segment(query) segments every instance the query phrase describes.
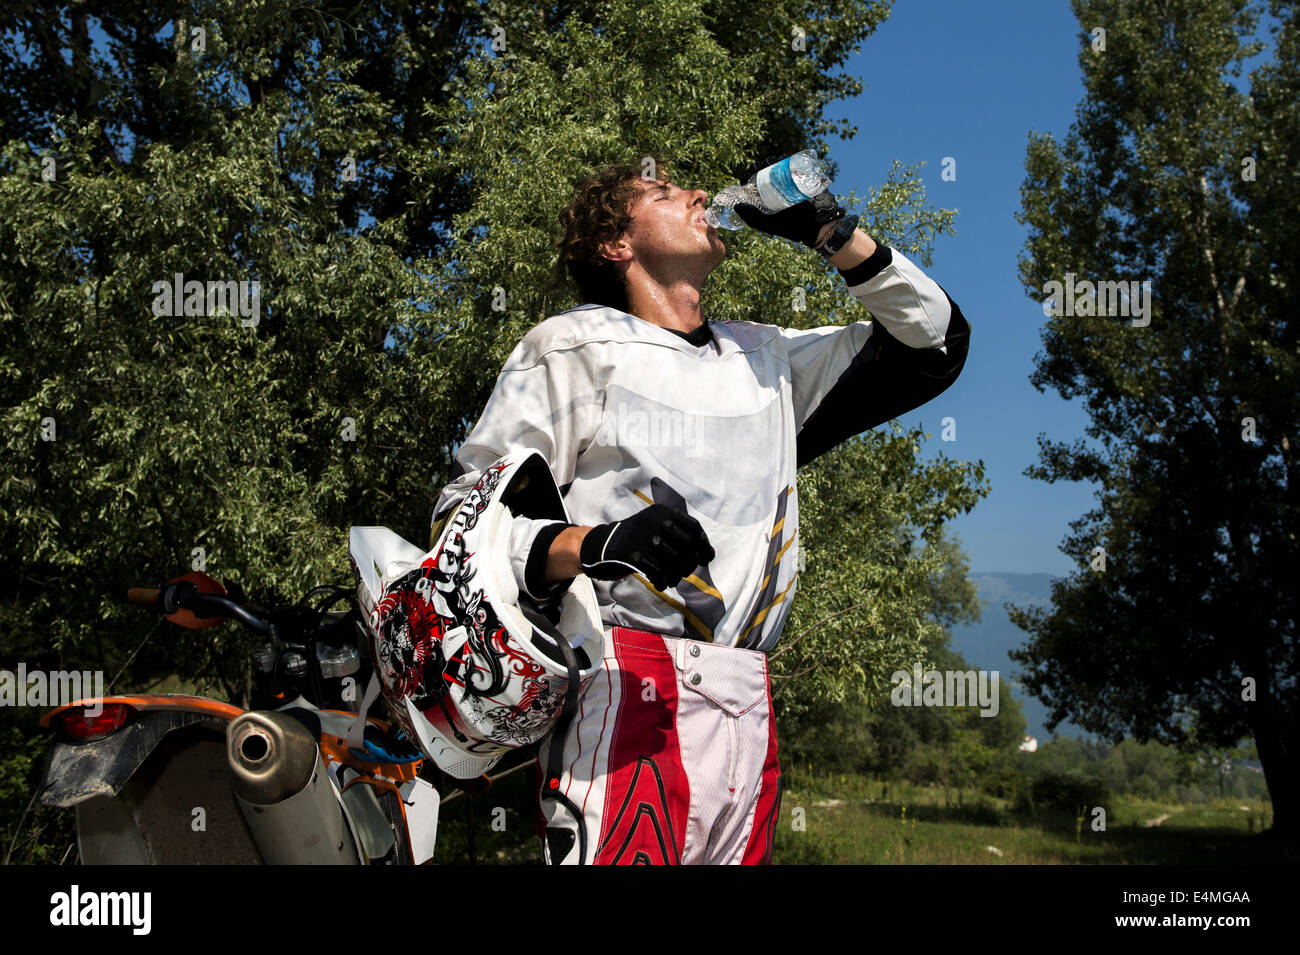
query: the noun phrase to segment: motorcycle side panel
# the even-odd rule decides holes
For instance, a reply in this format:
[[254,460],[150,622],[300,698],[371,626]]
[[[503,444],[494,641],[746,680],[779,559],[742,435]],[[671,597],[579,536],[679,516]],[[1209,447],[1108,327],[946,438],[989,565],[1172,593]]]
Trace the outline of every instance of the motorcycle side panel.
[[408,831],[412,864],[421,865],[433,858],[440,807],[440,796],[436,788],[425,780],[418,777],[401,786],[401,795],[405,805],[405,820]]

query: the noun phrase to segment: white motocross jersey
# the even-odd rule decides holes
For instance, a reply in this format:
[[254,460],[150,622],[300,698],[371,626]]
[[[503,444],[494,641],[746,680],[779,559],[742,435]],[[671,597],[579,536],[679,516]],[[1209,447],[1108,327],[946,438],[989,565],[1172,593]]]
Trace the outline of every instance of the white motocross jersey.
[[[776,645],[795,594],[799,545],[796,467],[846,439],[934,398],[954,380],[965,360],[969,326],[945,291],[898,251],[882,246],[869,260],[843,273],[851,292],[876,320],[802,331],[749,322],[715,322],[693,337],[702,344],[611,307],[584,305],[551,317],[531,329],[509,356],[482,415],[456,456],[461,473],[438,497],[435,520],[467,494],[483,470],[513,448],[535,449],[547,459],[563,494],[571,524],[592,526],[624,519],[655,502],[687,512],[702,525],[717,557],[664,592],[637,573],[616,581],[594,581],[604,623],[764,651]],[[526,578],[527,558],[537,531],[553,522],[518,519],[511,542],[513,562],[521,588],[541,598]]]

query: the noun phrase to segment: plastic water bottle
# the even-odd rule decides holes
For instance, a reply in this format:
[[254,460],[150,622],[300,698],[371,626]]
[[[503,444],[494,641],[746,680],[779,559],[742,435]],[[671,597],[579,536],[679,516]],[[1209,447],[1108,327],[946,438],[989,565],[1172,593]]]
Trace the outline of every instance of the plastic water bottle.
[[745,223],[734,210],[734,206],[741,203],[752,205],[768,213],[779,211],[817,195],[826,189],[830,182],[827,165],[810,150],[805,150],[762,170],[747,184],[729,186],[716,195],[705,215],[706,221],[715,228],[740,229]]

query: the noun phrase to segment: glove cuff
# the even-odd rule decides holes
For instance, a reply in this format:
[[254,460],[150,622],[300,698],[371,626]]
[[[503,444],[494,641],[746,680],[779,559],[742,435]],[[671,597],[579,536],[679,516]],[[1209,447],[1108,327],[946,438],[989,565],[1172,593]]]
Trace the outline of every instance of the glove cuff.
[[800,242],[809,248],[816,249],[818,240],[825,225],[842,220],[846,213],[844,207],[839,204],[833,193],[828,190],[825,190],[807,201],[811,204],[812,213],[809,233]]
[[572,579],[549,583],[546,578],[546,571],[551,545],[559,535],[573,525],[562,522],[557,522],[539,530],[534,538],[525,563],[524,588],[535,600],[548,600],[565,591],[572,582]]
[[607,542],[613,531],[617,527],[617,523],[599,525],[592,527],[585,536],[580,547],[579,558],[580,564],[584,570],[591,568],[603,561],[603,552]]
[[841,219],[837,227],[816,250],[828,259],[837,254],[850,240],[860,221],[858,215],[850,215]]

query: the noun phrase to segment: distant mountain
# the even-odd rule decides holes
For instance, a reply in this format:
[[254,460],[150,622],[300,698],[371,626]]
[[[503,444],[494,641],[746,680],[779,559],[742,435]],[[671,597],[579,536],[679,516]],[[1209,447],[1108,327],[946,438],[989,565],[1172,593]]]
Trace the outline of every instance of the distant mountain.
[[[1026,642],[1029,635],[1012,624],[1003,607],[1005,603],[1021,606],[1047,606],[1050,602],[1050,585],[1055,576],[1044,573],[1026,574],[990,572],[971,574],[984,606],[981,622],[953,627],[953,646],[974,668],[999,671],[1001,680],[1009,683],[1027,721],[1026,733],[1043,742],[1051,738],[1045,728],[1047,707],[1033,697],[1028,696],[1013,677],[1022,667],[1010,659],[1008,652]],[[1055,733],[1061,736],[1088,736],[1081,728],[1067,722],[1057,726]]]

